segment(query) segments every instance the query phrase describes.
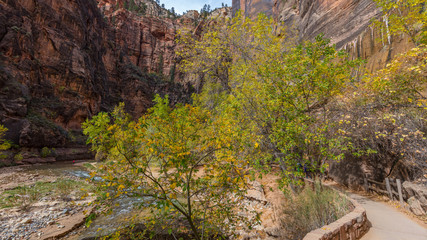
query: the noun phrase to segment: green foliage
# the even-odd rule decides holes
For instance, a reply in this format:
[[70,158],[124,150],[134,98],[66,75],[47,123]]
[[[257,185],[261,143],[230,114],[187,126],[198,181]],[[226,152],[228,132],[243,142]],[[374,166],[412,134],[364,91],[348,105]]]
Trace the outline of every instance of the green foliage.
[[170,81],[173,82],[174,82],[175,78],[176,70],[176,63],[174,63],[171,68],[169,75],[170,77]]
[[[88,137],[88,142],[102,160],[91,175],[104,179],[95,183],[103,190],[103,197],[98,201],[106,203],[123,195],[141,197],[140,207],[151,209],[145,223],[148,227],[161,226],[174,226],[168,232],[191,232],[194,238],[225,237],[232,234],[235,224],[243,222],[250,227],[254,219],[245,219],[235,214],[246,190],[246,182],[256,173],[267,171],[272,164],[278,164],[283,172],[282,184],[300,184],[305,174],[300,168],[305,168],[316,176],[322,176],[328,168],[328,162],[337,161],[349,156],[378,163],[392,160],[391,169],[404,159],[419,170],[425,173],[426,126],[425,115],[426,101],[423,91],[426,85],[426,51],[421,33],[414,33],[421,25],[416,21],[409,26],[416,29],[407,31],[418,47],[399,57],[383,70],[355,81],[352,70],[360,66],[360,60],[350,61],[346,52],[336,50],[321,34],[312,41],[296,42],[291,31],[275,26],[272,20],[263,15],[252,21],[238,14],[236,18],[212,25],[200,36],[194,36],[188,31],[179,33],[178,42],[183,46],[179,53],[181,70],[197,81],[196,85],[203,86],[199,94],[195,95],[193,105],[179,105],[172,109],[167,98],[155,97],[156,105],[136,122],[125,113],[123,103],[111,113],[101,113],[83,124],[84,132]],[[293,202],[288,210],[294,219],[286,226],[294,237],[337,219],[348,209],[348,203],[329,191],[305,189]],[[396,33],[404,30],[393,25],[396,8],[392,3],[388,14],[388,31]],[[163,69],[163,57],[161,55],[158,68],[160,73]],[[413,16],[410,9],[404,12]]]
[[221,236],[230,234],[230,230],[241,220],[250,224],[246,219],[235,214],[236,210],[244,211],[238,204],[242,199],[246,189],[247,177],[245,168],[247,164],[240,154],[242,147],[237,140],[240,134],[229,127],[227,119],[213,119],[209,111],[196,106],[184,105],[171,109],[167,98],[155,97],[156,104],[148,113],[135,122],[125,113],[123,103],[110,114],[101,113],[83,124],[84,131],[93,150],[106,156],[92,176],[99,176],[105,179],[97,184],[106,192],[104,202],[124,195],[142,197],[141,207],[151,209],[151,215],[147,216],[146,226],[171,226],[174,231],[178,231],[183,219],[195,239],[204,239],[210,236]]
[[403,33],[409,36],[413,43],[417,45],[422,44],[427,44],[427,13],[425,0],[406,0],[402,1],[390,0],[373,0],[376,2],[377,6],[381,8],[383,12],[383,18],[374,22],[386,31],[388,35],[395,35]]
[[136,11],[138,15],[145,15],[147,10],[147,6],[146,3],[141,2],[139,6],[137,6],[136,10],[134,11]]
[[[124,9],[125,9],[129,11],[133,12],[140,16],[145,15],[146,13],[147,7],[146,3],[142,2],[136,3],[135,0],[129,0],[124,2]],[[117,3],[117,10],[118,8],[118,4],[120,3]]]
[[123,7],[125,8],[123,9],[129,10],[129,5],[128,1],[125,1]]
[[209,4],[205,4],[201,10],[200,9],[200,14],[202,17],[203,18],[207,18],[208,15],[212,12],[211,7]]
[[164,52],[160,53],[159,60],[158,59],[157,73],[159,74],[163,74],[164,66],[164,60],[163,53]]
[[227,115],[237,123],[234,127],[243,133],[247,128],[257,136],[248,141],[248,146],[254,146],[260,142],[262,154],[258,154],[257,163],[268,163],[270,159],[280,164],[284,172],[284,183],[294,183],[303,175],[295,170],[299,164],[307,165],[310,170],[319,174],[324,172],[327,160],[339,160],[343,156],[342,151],[346,146],[343,138],[330,130],[335,124],[329,120],[326,105],[342,92],[352,80],[351,70],[358,62],[348,61],[346,54],[335,50],[334,46],[329,46],[329,40],[319,36],[312,42],[306,42],[296,45],[284,30],[279,29],[275,32],[275,26],[271,19],[261,14],[254,22],[239,15],[234,20],[224,23],[225,27],[214,27],[204,34],[200,40],[193,39],[187,35],[182,35],[180,41],[191,46],[179,53],[184,59],[183,71],[200,76],[205,83],[204,90],[198,98],[200,103],[220,116]]
[[52,153],[52,151],[47,147],[43,147],[41,150],[41,157],[45,158],[51,155]]
[[364,89],[359,92],[359,97],[363,100],[365,104],[371,104],[373,103],[385,106],[390,106],[402,104],[411,104],[416,105],[419,107],[426,107],[427,103],[425,93],[423,93],[427,83],[427,45],[420,45],[420,46],[412,49],[403,54],[396,56],[385,68],[370,75],[363,79],[359,86],[359,87]]
[[308,232],[329,224],[337,220],[342,217],[350,211],[353,205],[343,196],[331,189],[315,184],[314,189],[307,185],[305,188],[300,194],[291,196],[288,202],[284,207],[284,212],[287,217],[281,220],[281,224],[286,232],[288,239],[302,239]]
[[9,149],[11,147],[11,143],[8,141],[4,139],[5,133],[6,133],[8,129],[2,125],[0,125],[0,151],[3,151]]
[[18,154],[15,154],[14,158],[15,162],[19,162],[23,160],[23,157],[21,153],[16,153]]
[[405,53],[397,56],[383,69],[365,76],[354,88],[350,88],[346,98],[339,100],[346,105],[339,107],[347,110],[337,120],[340,126],[338,131],[347,139],[352,139],[352,147],[348,149],[358,158],[362,157],[360,153],[371,153],[363,157],[365,162],[373,166],[387,166],[388,170],[384,175],[397,174],[405,179],[412,180],[425,177],[424,174],[427,169],[427,164],[425,163],[427,144],[425,130],[427,126],[426,116],[427,103],[425,89],[427,82],[427,48],[423,44]]
[[426,30],[427,16],[425,1],[411,0],[405,1],[383,0],[374,0],[383,11],[383,16],[374,23],[379,26],[384,36],[388,37],[389,41],[395,36],[403,34],[409,37],[416,47],[402,54],[395,56],[384,69],[363,76],[360,82],[348,86],[343,96],[339,98],[333,107],[339,111],[333,119],[340,124],[333,130],[340,133],[347,142],[347,149],[345,153],[352,155],[353,160],[363,161],[365,165],[374,170],[379,175],[384,177],[392,175],[396,177],[411,180],[426,178],[427,165],[425,161],[427,145],[425,130],[427,126],[426,116],[427,98],[425,90],[427,82],[427,50],[426,46],[427,40]]

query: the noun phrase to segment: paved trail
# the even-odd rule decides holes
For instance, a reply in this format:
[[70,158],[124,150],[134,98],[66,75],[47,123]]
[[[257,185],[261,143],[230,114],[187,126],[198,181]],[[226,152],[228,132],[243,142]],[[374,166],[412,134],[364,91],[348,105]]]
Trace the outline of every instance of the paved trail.
[[372,225],[371,229],[369,231],[361,240],[427,240],[427,228],[420,225],[409,218],[404,214],[393,208],[383,203],[373,201],[359,195],[350,193],[349,196],[357,201],[366,209],[368,218]]

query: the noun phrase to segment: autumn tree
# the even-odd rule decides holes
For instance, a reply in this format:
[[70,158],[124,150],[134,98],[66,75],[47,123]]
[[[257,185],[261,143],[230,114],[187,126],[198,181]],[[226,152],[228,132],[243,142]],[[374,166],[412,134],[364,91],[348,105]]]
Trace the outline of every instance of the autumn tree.
[[193,35],[191,31],[180,31],[177,40],[182,48],[176,53],[181,60],[180,63],[180,67],[187,75],[189,79],[187,80],[192,80],[200,92],[201,87],[205,85],[205,82],[222,84],[221,85],[223,89],[228,89],[229,70],[231,65],[232,57],[230,49],[230,39],[226,30],[226,26],[229,25],[229,20],[225,19],[218,19],[217,24],[206,26],[206,31],[201,36]]
[[198,40],[193,40],[193,44],[184,55],[184,69],[188,72],[203,72],[209,81],[205,81],[204,90],[199,97],[206,107],[213,109],[214,113],[220,116],[229,108],[233,109],[234,114],[230,116],[239,124],[235,128],[249,129],[257,135],[256,140],[248,145],[253,146],[259,143],[263,154],[255,163],[263,165],[272,161],[280,164],[284,174],[284,183],[294,183],[305,174],[298,167],[304,165],[313,172],[319,174],[325,169],[327,160],[337,160],[343,156],[339,150],[346,147],[340,136],[328,130],[336,123],[328,121],[326,105],[342,92],[343,88],[352,80],[351,69],[356,63],[348,61],[344,52],[336,51],[329,41],[319,36],[312,42],[296,43],[284,29],[277,28],[271,19],[261,14],[256,20],[246,19],[239,14],[222,28],[214,28],[207,32]]
[[427,82],[427,49],[423,44],[395,57],[385,68],[365,76],[355,87],[344,101],[348,104],[343,107],[343,114],[340,121],[342,132],[347,137],[353,139],[354,148],[374,153],[363,157],[366,164],[373,167],[379,166],[378,173],[387,169],[382,176],[386,177],[392,175],[407,180],[412,180],[425,177],[424,174],[427,170],[427,165],[425,161],[427,150],[427,142],[425,130],[427,126],[427,96],[425,90]]
[[416,47],[396,56],[382,69],[362,76],[361,80],[348,88],[345,97],[340,98],[341,105],[336,106],[340,111],[335,120],[340,124],[339,130],[343,137],[351,140],[351,146],[347,152],[352,154],[353,161],[360,161],[375,173],[375,177],[379,179],[391,176],[407,180],[423,178],[427,168],[425,161],[427,145],[425,129],[427,125],[426,116],[427,97],[425,92],[427,75],[427,63],[426,32],[427,16],[425,1],[410,0],[406,1],[384,0],[374,0],[383,12],[381,16],[375,23],[380,26],[383,32],[387,32],[390,39],[399,35],[406,35]]
[[208,110],[195,106],[183,105],[170,108],[167,97],[163,99],[157,96],[155,100],[156,104],[148,113],[135,122],[125,113],[122,104],[111,113],[101,113],[84,123],[84,132],[88,137],[88,143],[92,144],[92,149],[105,157],[92,175],[102,177],[103,181],[98,182],[104,193],[104,202],[123,195],[143,198],[139,206],[152,210],[145,222],[146,225],[160,226],[157,230],[164,229],[172,234],[183,228],[188,229],[194,239],[205,239],[216,236],[218,238],[225,237],[231,234],[237,223],[252,224],[244,217],[239,216],[235,213],[244,210],[240,204],[244,196],[248,179],[245,159],[241,156],[240,133],[233,130],[226,119],[213,118]]
[[427,44],[427,12],[425,0],[374,0],[378,7],[383,11],[382,18],[376,21],[376,24],[382,27],[386,31],[388,35],[406,34],[415,45]]

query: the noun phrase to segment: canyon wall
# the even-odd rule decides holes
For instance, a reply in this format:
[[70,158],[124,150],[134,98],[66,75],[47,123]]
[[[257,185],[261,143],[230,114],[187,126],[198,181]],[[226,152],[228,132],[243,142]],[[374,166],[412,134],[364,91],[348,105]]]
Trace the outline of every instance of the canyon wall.
[[241,10],[241,12],[247,16],[255,16],[259,14],[260,13],[264,13],[269,16],[273,15],[274,8],[274,4],[275,0],[232,0],[232,11],[235,15],[237,11]]
[[[182,29],[199,32],[206,23],[201,21],[197,12],[191,11],[179,18],[172,17],[170,12],[151,0],[77,0],[73,1],[53,0],[5,0],[0,3],[0,123],[8,127],[7,138],[20,146],[33,147],[63,147],[76,139],[73,133],[80,131],[82,122],[100,111],[109,111],[120,102],[125,102],[127,109],[134,117],[139,117],[151,104],[154,93],[169,94],[173,103],[188,100],[192,87],[184,81],[185,77],[178,70],[178,62],[174,52],[177,47],[175,41],[177,32]],[[379,35],[368,27],[370,19],[379,15],[379,11],[375,7],[371,0],[287,0],[233,0],[233,13],[240,9],[248,16],[255,16],[260,12],[264,12],[286,25],[295,25],[301,39],[310,39],[322,32],[339,47],[347,49],[353,57],[363,57],[368,60],[368,66],[373,69],[383,66],[391,57],[402,49],[409,48],[410,44],[403,39],[390,38],[385,42],[376,41]],[[230,8],[214,11],[213,16],[229,16]]]
[[192,87],[175,83],[168,78],[160,75],[170,75],[175,63],[173,51],[177,24],[174,20],[151,15],[139,16],[125,9],[119,8],[113,11],[106,12],[107,4],[117,7],[117,1],[74,0],[76,1],[50,0],[6,0],[0,2],[0,122],[9,129],[6,137],[22,147],[60,147],[75,143],[85,144],[83,140],[78,142],[74,133],[80,131],[82,121],[101,111],[109,111],[120,102],[125,102],[128,111],[136,118],[152,105],[151,99],[155,93],[169,94],[172,102],[187,100]]
[[376,70],[384,67],[392,57],[409,49],[414,46],[407,39],[400,37],[389,37],[386,30],[381,32],[370,27],[372,19],[380,17],[381,13],[372,0],[271,0],[233,0],[233,14],[240,10],[247,16],[254,17],[260,13],[264,13],[273,18],[278,22],[293,29],[295,35],[297,34],[300,40],[311,40],[321,33],[340,49],[346,49],[350,54],[352,58],[361,58],[367,60],[367,68],[370,70]]
[[247,16],[254,17],[260,13],[264,13],[273,18],[278,22],[288,26],[294,26],[298,35],[302,39],[312,39],[322,33],[332,41],[339,48],[345,44],[353,40],[368,27],[372,18],[379,16],[380,12],[372,0],[289,0],[285,1],[281,0],[233,0],[233,12],[240,10]]

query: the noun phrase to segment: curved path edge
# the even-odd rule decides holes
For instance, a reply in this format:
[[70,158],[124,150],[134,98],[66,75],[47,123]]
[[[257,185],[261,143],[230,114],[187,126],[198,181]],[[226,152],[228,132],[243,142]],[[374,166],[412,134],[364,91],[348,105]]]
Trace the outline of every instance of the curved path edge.
[[381,202],[374,201],[366,197],[353,193],[349,193],[349,197],[355,200],[365,208],[367,213],[367,216],[372,224],[372,226],[368,233],[361,238],[363,240],[427,240],[427,227],[420,224],[413,220],[405,214],[391,206]]
[[314,230],[308,233],[302,240],[327,240],[331,239],[336,240],[351,240],[360,239],[364,234],[368,232],[371,225],[367,217],[366,211],[364,207],[355,200],[348,196],[340,192],[336,189],[332,188],[333,190],[338,191],[340,195],[346,197],[354,206],[353,211],[347,214],[341,218],[334,222],[330,224]]

